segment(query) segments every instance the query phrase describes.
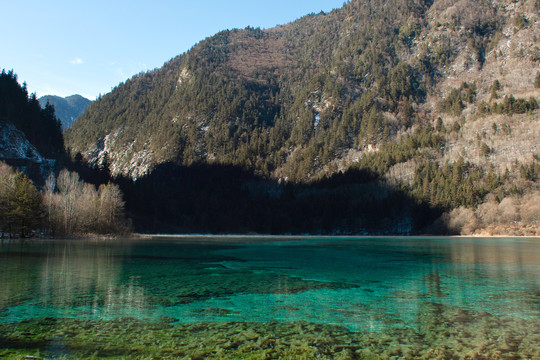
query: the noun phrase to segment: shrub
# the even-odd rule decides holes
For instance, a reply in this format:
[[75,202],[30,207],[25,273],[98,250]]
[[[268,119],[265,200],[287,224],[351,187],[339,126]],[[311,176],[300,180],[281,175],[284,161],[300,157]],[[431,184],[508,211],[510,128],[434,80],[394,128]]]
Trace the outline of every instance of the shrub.
[[509,223],[516,222],[520,220],[519,207],[518,209],[519,202],[517,199],[510,197],[505,197],[498,206],[498,212],[500,216],[500,221],[504,223]]
[[468,208],[460,207],[453,210],[447,214],[446,219],[445,218],[447,227],[451,233],[457,234],[468,235],[472,234],[479,228],[479,223],[473,210]]
[[521,219],[528,224],[536,224],[540,223],[540,193],[536,193],[523,202],[520,209]]

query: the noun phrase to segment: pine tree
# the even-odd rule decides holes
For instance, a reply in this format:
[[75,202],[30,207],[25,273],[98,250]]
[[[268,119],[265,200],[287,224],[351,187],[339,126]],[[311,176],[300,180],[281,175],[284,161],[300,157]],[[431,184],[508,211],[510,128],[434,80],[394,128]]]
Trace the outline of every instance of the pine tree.
[[16,233],[23,237],[30,235],[32,231],[38,229],[42,225],[44,214],[41,196],[36,188],[28,177],[22,173],[17,172],[14,177],[14,187],[7,197],[7,210],[5,214],[9,227],[13,233]]

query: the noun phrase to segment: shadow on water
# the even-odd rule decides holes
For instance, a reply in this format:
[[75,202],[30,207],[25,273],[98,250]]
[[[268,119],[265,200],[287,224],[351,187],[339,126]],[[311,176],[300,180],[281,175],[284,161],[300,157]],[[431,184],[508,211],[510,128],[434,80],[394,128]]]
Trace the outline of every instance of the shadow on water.
[[294,184],[265,179],[233,166],[196,164],[188,167],[165,162],[156,167],[150,174],[133,182],[124,178],[116,179],[125,193],[127,207],[137,231],[145,232],[194,233],[334,234],[408,234],[418,232],[434,221],[442,213],[442,209],[434,208],[411,198],[404,192],[384,184],[376,175],[363,170],[352,170],[309,184]]

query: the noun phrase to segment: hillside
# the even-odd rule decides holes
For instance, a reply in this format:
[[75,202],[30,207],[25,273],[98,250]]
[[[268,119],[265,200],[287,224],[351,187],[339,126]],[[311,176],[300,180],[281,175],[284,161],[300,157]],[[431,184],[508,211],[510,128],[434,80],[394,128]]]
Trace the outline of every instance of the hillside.
[[37,183],[42,183],[49,173],[55,170],[56,160],[44,158],[28,140],[24,133],[17,129],[11,122],[0,120],[0,162],[5,162],[21,170]]
[[17,80],[17,76],[11,71],[2,70],[0,74],[0,160],[23,171],[36,183],[42,184],[50,172],[54,170],[58,160],[65,159],[64,143],[59,122],[55,115],[54,108],[50,106],[41,107],[34,94],[28,94],[26,84],[20,85]]
[[64,129],[70,128],[73,122],[79,117],[92,101],[80,95],[72,95],[64,98],[62,97],[51,95],[47,95],[39,98],[38,100],[42,108],[45,108],[46,104],[48,103],[54,107],[56,115],[61,122],[63,130]]
[[93,165],[108,165],[112,174],[136,179],[149,178],[159,164],[225,166],[234,166],[266,179],[301,185],[316,183],[341,172],[363,171],[376,183],[402,190],[411,200],[447,213],[440,220],[457,232],[473,232],[498,226],[495,221],[488,222],[481,206],[488,203],[492,218],[512,208],[507,223],[522,230],[524,226],[532,226],[525,233],[538,232],[539,220],[525,199],[536,198],[538,192],[539,78],[540,50],[538,16],[540,5],[536,0],[519,1],[495,0],[480,2],[469,0],[436,0],[432,2],[391,0],[352,1],[332,12],[309,15],[291,23],[265,30],[251,28],[224,31],[202,41],[187,52],[167,62],[162,68],[135,76],[93,103],[65,135],[72,154],[79,152]]

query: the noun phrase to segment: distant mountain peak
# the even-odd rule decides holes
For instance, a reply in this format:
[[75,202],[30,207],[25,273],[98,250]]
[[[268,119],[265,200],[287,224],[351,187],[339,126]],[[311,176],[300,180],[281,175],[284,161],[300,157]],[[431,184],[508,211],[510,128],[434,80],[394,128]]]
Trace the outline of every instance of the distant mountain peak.
[[60,120],[63,128],[64,129],[70,128],[72,124],[84,111],[92,101],[78,94],[74,94],[66,97],[62,97],[53,95],[47,95],[39,98],[40,105],[43,107],[48,103],[54,106],[56,115]]

